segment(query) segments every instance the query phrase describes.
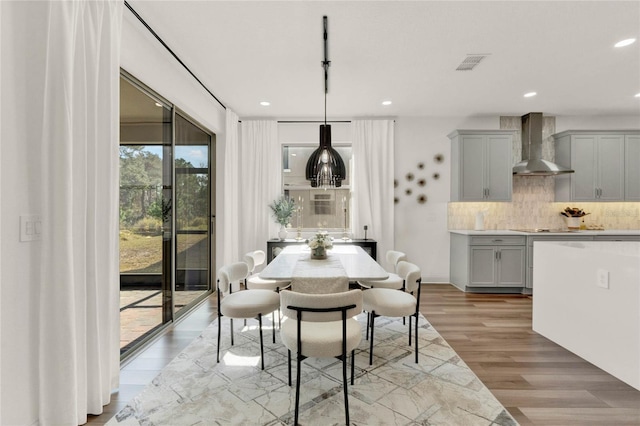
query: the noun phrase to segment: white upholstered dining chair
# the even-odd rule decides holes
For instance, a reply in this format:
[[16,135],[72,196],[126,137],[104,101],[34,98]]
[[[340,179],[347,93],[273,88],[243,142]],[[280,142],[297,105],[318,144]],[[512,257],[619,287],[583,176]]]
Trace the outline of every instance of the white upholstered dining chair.
[[375,318],[379,316],[394,317],[409,317],[409,346],[412,346],[412,318],[415,318],[415,362],[418,363],[418,326],[420,295],[421,271],[417,265],[404,261],[400,261],[397,266],[398,274],[404,280],[403,290],[399,291],[394,289],[380,288],[373,288],[363,291],[363,310],[368,313],[367,327],[370,327],[370,345],[369,364],[372,365],[373,357]]
[[[245,278],[245,288],[250,289],[263,289],[278,292],[291,286],[291,282],[289,281],[266,279],[261,278],[258,273],[254,273],[255,268],[265,263],[266,257],[265,252],[261,250],[255,250],[246,254],[244,259],[249,268],[249,276]],[[278,309],[278,323],[280,328],[281,320]],[[275,343],[275,334],[273,338],[273,343]],[[275,321],[275,310],[274,313],[274,319]]]
[[386,251],[386,259],[388,264],[392,266],[394,272],[389,273],[389,277],[384,280],[374,280],[368,281],[359,279],[358,284],[364,288],[378,288],[401,289],[403,284],[403,278],[397,274],[397,264],[401,261],[406,261],[406,254],[402,252],[393,250]]
[[260,278],[259,274],[254,272],[256,267],[264,264],[266,257],[265,252],[261,250],[256,250],[246,254],[244,259],[249,267],[249,275],[245,280],[245,285],[247,289],[263,289],[272,290],[277,292],[289,287],[291,283],[288,281],[273,280]]
[[281,340],[288,350],[288,370],[289,386],[291,386],[291,352],[296,352],[296,381],[295,414],[294,425],[298,425],[301,372],[301,361],[309,357],[329,358],[335,357],[343,361],[343,384],[346,424],[349,425],[349,415],[347,385],[347,356],[351,352],[351,384],[354,384],[354,351],[362,339],[361,326],[353,317],[362,312],[363,292],[358,290],[329,294],[309,294],[285,290],[280,293],[281,303],[281,308],[286,318],[282,325],[281,332]]
[[[256,318],[259,323],[261,365],[264,371],[264,358],[262,324],[262,317],[277,310],[280,305],[280,299],[278,294],[271,290],[261,289],[233,291],[231,284],[243,281],[249,273],[248,265],[244,262],[237,262],[219,269],[217,282],[218,324],[217,353],[217,362],[219,362],[221,335],[221,322],[222,316],[230,317],[230,329],[231,345],[234,345],[233,330],[233,319],[247,319]],[[275,324],[273,328],[274,342],[275,340]]]

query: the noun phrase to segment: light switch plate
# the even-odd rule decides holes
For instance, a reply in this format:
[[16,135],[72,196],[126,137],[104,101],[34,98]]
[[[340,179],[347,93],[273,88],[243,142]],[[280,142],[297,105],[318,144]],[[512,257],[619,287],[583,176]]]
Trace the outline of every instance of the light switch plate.
[[20,216],[20,241],[24,242],[41,240],[42,234],[42,223],[40,215],[29,214],[25,214]]
[[599,287],[607,289],[609,288],[609,271],[604,269],[597,269],[597,278],[596,285]]

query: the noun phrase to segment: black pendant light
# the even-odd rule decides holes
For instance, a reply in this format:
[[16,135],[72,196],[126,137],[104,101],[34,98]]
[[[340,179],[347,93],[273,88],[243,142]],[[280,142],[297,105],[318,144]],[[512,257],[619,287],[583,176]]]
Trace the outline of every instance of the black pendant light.
[[324,61],[321,62],[324,69],[324,79],[325,87],[324,96],[325,100],[324,113],[324,124],[320,125],[319,144],[321,145],[311,155],[306,166],[306,179],[310,181],[312,187],[341,187],[343,181],[346,177],[346,170],[344,162],[337,151],[331,147],[331,126],[326,124],[326,104],[328,89],[328,69],[330,62],[327,58],[328,54],[327,39],[327,17],[323,16],[324,31],[323,35],[324,43]]

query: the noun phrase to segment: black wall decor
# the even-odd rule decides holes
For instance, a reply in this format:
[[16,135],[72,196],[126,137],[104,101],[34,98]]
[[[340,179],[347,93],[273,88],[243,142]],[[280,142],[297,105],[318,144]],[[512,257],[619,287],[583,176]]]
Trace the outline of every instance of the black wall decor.
[[[427,185],[427,178],[421,175],[426,172],[426,162],[420,161],[416,166],[418,171],[417,173],[409,172],[405,174],[405,183],[409,185],[404,187],[403,191],[406,197],[413,196],[414,190],[413,184],[418,188],[425,188]],[[425,193],[420,193],[415,198],[418,204],[422,204],[426,203],[428,198]],[[443,154],[437,154],[432,158],[437,165],[443,163],[445,158]],[[439,171],[431,172],[431,179],[434,181],[438,181],[441,175]],[[394,179],[394,188],[400,188],[400,183],[398,179]],[[400,197],[396,195],[394,198],[394,204],[398,204],[400,201]]]

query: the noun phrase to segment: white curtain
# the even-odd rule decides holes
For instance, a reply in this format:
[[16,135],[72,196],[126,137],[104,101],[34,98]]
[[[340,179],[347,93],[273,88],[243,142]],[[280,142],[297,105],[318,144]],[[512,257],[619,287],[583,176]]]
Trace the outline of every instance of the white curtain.
[[118,252],[119,166],[119,55],[123,0],[49,2],[45,82],[43,100],[42,168],[43,214],[41,282],[39,320],[39,425],[74,425],[86,423],[88,413],[99,414],[110,399],[110,391],[118,386],[119,366],[119,256]]
[[223,229],[221,250],[223,250],[222,254],[223,266],[242,259],[239,248],[239,215],[240,207],[239,203],[240,173],[242,169],[239,159],[238,115],[228,108],[226,110],[226,117],[224,155],[224,193],[222,211],[222,223]]
[[269,206],[281,193],[281,168],[282,156],[279,144],[276,121],[255,121],[243,120],[241,127],[241,139],[239,165],[240,170],[239,205],[239,237],[240,251],[242,255],[250,251],[260,249],[266,251],[266,241],[276,236],[278,227],[272,216]]
[[378,261],[386,268],[391,268],[386,263],[385,257],[386,251],[394,248],[394,189],[393,185],[394,175],[394,122],[390,120],[353,120],[352,125],[352,150],[354,162],[353,171],[353,209],[354,215],[352,219],[354,231],[360,236],[363,232],[364,225],[368,226],[367,237],[377,240]]

